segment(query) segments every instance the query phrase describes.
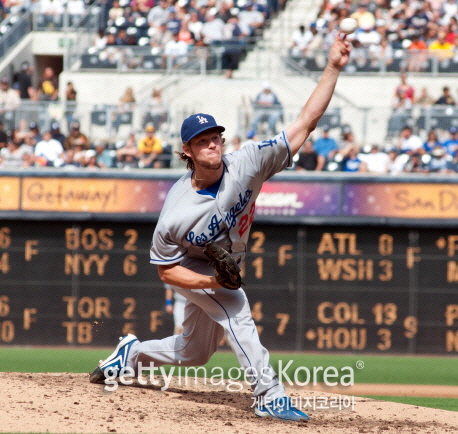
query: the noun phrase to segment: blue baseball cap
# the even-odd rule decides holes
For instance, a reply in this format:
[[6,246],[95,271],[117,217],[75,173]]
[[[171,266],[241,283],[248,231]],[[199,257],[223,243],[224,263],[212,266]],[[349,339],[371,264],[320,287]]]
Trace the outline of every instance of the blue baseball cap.
[[184,120],[181,129],[181,138],[183,142],[187,142],[197,135],[209,129],[215,128],[221,132],[225,131],[225,127],[217,125],[217,124],[213,116],[207,114],[199,113],[190,116]]

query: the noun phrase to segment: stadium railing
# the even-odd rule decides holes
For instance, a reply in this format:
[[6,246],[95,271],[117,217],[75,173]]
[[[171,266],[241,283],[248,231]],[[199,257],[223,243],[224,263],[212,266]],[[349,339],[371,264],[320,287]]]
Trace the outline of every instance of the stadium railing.
[[[443,52],[427,50],[393,49],[392,54],[387,56],[375,57],[372,51],[367,48],[358,48],[357,50],[353,50],[349,62],[341,73],[347,73],[365,75],[369,75],[373,74],[384,75],[388,73],[397,73],[404,72],[421,73],[436,76],[440,74],[456,74],[458,71],[458,50],[448,50]],[[326,50],[316,50],[308,52],[305,55],[294,49],[288,49],[285,58],[285,65],[292,74],[298,74],[306,72],[321,72],[325,66],[328,53]]]

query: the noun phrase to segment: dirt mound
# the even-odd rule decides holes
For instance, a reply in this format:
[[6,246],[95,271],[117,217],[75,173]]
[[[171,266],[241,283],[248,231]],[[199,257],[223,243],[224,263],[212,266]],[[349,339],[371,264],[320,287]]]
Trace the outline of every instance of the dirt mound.
[[458,432],[458,413],[379,401],[355,397],[353,408],[339,409],[339,402],[345,406],[349,404],[350,397],[345,402],[342,396],[316,391],[289,390],[290,394],[297,402],[308,407],[303,409],[312,417],[308,423],[288,423],[270,419],[256,418],[252,408],[253,402],[248,388],[238,392],[227,391],[227,387],[206,384],[200,379],[198,384],[180,385],[175,377],[167,390],[162,391],[160,385],[142,385],[137,382],[130,386],[119,386],[115,392],[107,392],[104,385],[89,384],[87,374],[52,374],[0,373],[0,432],[103,433],[111,432],[124,433],[166,433],[183,432],[187,434],[200,433],[263,434],[267,432],[290,433],[372,433],[377,432],[416,433],[433,433]]

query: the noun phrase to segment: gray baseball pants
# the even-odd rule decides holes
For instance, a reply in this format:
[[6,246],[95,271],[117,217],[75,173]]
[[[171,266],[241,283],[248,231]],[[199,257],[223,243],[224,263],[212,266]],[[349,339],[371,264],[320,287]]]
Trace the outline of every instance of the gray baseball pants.
[[130,351],[128,365],[137,372],[139,361],[144,368],[152,361],[156,367],[163,365],[190,366],[200,366],[205,364],[216,350],[221,339],[224,335],[236,355],[241,367],[246,371],[246,377],[251,385],[254,397],[263,396],[269,399],[275,399],[286,395],[284,386],[279,381],[277,375],[269,363],[269,353],[261,344],[251,313],[248,301],[243,289],[231,290],[222,288],[217,290],[205,289],[188,290],[177,287],[172,288],[187,298],[183,326],[184,330],[182,334],[168,337],[161,340],[150,340],[133,344]]

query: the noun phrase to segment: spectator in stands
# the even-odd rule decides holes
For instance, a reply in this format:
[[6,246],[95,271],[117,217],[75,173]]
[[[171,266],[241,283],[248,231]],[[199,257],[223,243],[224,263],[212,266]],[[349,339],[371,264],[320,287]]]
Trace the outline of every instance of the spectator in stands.
[[367,171],[373,173],[378,173],[382,174],[388,172],[390,165],[390,159],[388,155],[384,152],[380,150],[378,144],[373,144],[369,153],[367,154],[362,153],[358,154],[358,158],[364,163]]
[[21,64],[20,70],[17,74],[16,79],[17,88],[19,92],[20,99],[26,99],[35,100],[37,99],[37,95],[36,91],[33,86],[32,81],[33,69],[29,62],[25,61]]
[[408,110],[412,109],[413,104],[411,99],[407,97],[405,89],[398,89],[393,103],[393,109],[397,112],[403,111],[404,110]]
[[458,5],[456,1],[457,0],[447,0],[443,2],[442,7],[443,18],[443,22],[446,22],[454,18],[458,15]]
[[306,55],[308,57],[313,57],[317,54],[316,51],[322,49],[323,47],[324,41],[323,37],[319,31],[318,30],[316,23],[312,23],[310,26],[310,32],[312,33],[313,37],[311,41],[309,42]]
[[407,83],[407,76],[405,73],[401,73],[400,78],[401,83],[396,87],[395,92],[395,96],[399,97],[399,91],[404,91],[404,94],[405,98],[410,99],[412,105],[415,101],[415,91],[414,87]]
[[231,2],[230,2],[223,1],[219,3],[219,7],[218,5],[214,6],[218,9],[217,10],[215,14],[215,17],[220,18],[225,24],[232,15],[231,11],[230,10],[233,5]]
[[66,95],[66,98],[67,102],[69,101],[73,102],[76,101],[77,96],[77,92],[72,82],[68,82],[67,85],[67,87],[65,91]]
[[33,121],[29,123],[30,136],[32,140],[32,144],[35,145],[40,141],[42,140],[42,136],[39,130],[38,124],[35,122]]
[[396,147],[387,147],[385,150],[389,158],[388,167],[388,173],[393,175],[397,175],[401,173],[404,169],[406,163],[409,157],[405,154],[401,154]]
[[379,46],[382,39],[382,36],[376,31],[374,27],[367,24],[363,24],[365,25],[361,26],[361,31],[356,32],[356,38],[361,44],[365,48],[370,49],[371,47],[375,47]]
[[[111,7],[108,12],[108,17],[111,22],[110,24],[114,24],[115,21],[119,18],[123,17],[124,13],[124,9],[120,6],[119,0],[114,0]],[[99,32],[99,36],[101,36],[100,31]]]
[[152,168],[157,161],[161,160],[158,158],[163,151],[162,144],[160,139],[153,134],[155,130],[153,124],[148,124],[145,129],[146,133],[146,136],[139,140],[137,146],[139,158],[139,167],[148,168]]
[[368,3],[367,1],[361,2],[358,6],[357,10],[350,16],[357,20],[360,28],[375,28],[375,18],[373,13],[368,10]]
[[147,15],[148,13],[155,4],[155,0],[133,0],[129,3],[132,8],[136,8],[142,15]]
[[342,170],[345,172],[359,172],[359,171],[363,172],[367,171],[366,163],[362,162],[359,156],[359,149],[356,145],[350,144],[338,152],[343,156],[342,165]]
[[183,41],[190,45],[195,43],[194,36],[190,30],[188,24],[189,24],[189,20],[185,18],[180,23],[180,27],[178,33],[178,40]]
[[453,51],[454,45],[446,41],[446,36],[447,36],[446,32],[441,30],[438,34],[437,39],[430,44],[428,48],[432,56],[435,56],[439,61],[443,61],[449,59],[453,57]]
[[96,154],[96,160],[98,167],[103,168],[111,168],[115,167],[115,157],[116,153],[108,148],[108,144],[103,141],[97,141],[94,145],[94,150]]
[[431,159],[427,165],[428,171],[433,173],[442,172],[446,172],[448,164],[452,159],[448,156],[446,151],[442,145],[437,145],[431,152]]
[[179,33],[173,35],[171,40],[166,43],[164,48],[163,55],[163,62],[164,68],[168,69],[173,68],[178,68],[183,65],[187,61],[188,57],[188,52],[189,48],[187,43],[179,40]]
[[424,35],[424,39],[427,46],[429,47],[430,44],[437,40],[438,32],[438,25],[435,23],[431,23],[431,25],[426,28]]
[[50,67],[46,67],[44,71],[42,79],[39,82],[37,90],[38,92],[38,96],[39,100],[44,101],[56,101],[58,98],[58,79],[54,72],[54,70]]
[[304,25],[300,25],[298,29],[293,33],[292,38],[292,45],[291,52],[293,56],[298,56],[300,55],[305,56],[309,44],[312,40],[314,35],[310,30],[306,30]]
[[432,149],[438,145],[440,145],[440,143],[436,130],[433,129],[428,132],[427,140],[423,143],[423,148],[424,152],[428,153],[432,151]]
[[197,11],[191,11],[189,20],[188,25],[188,29],[192,34],[196,45],[203,45],[202,30],[203,26],[203,22],[199,20],[199,17]]
[[9,130],[13,130],[15,125],[14,122],[15,111],[20,105],[21,101],[19,96],[17,92],[9,86],[9,80],[6,78],[2,78],[0,81],[0,121],[7,125]]
[[85,13],[85,4],[83,0],[67,0],[66,5],[66,12],[70,15],[71,19],[70,25],[74,24],[74,19],[82,17]]
[[156,28],[150,37],[150,46],[153,48],[154,54],[162,53],[163,49],[167,43],[173,39],[173,34],[167,29],[166,24],[161,24],[161,25],[158,31]]
[[95,150],[94,149],[90,149],[85,152],[85,164],[84,164],[87,169],[97,169],[101,168],[97,160],[97,154]]
[[453,156],[457,155],[458,147],[458,128],[452,126],[449,130],[450,137],[442,143],[442,146],[446,149],[447,153]]
[[431,15],[428,13],[427,8],[426,2],[419,3],[412,5],[411,3],[407,9],[408,16],[405,22],[404,27],[409,33],[409,30],[415,34],[420,31],[421,31],[427,26],[431,19]]
[[441,97],[435,101],[434,105],[449,105],[454,106],[457,104],[451,95],[449,86],[444,86],[443,89],[443,93]]
[[43,133],[43,139],[36,144],[35,149],[35,155],[37,163],[41,166],[51,166],[53,167],[58,165],[58,159],[63,160],[64,156],[64,150],[60,142],[52,138],[51,131],[47,131]]
[[423,149],[423,143],[421,139],[418,135],[413,134],[412,127],[408,126],[404,126],[399,136],[398,144],[398,148],[401,152],[414,151],[419,151]]
[[158,5],[152,8],[148,14],[147,18],[148,24],[152,27],[159,29],[162,24],[167,24],[169,17],[170,12],[167,0],[160,0]]
[[247,35],[243,33],[241,28],[239,25],[239,19],[237,15],[232,15],[228,20],[224,26],[223,31],[223,41],[225,49],[223,53],[223,66],[226,70],[225,74],[225,78],[232,78],[233,74],[233,71],[237,69],[241,58],[245,50],[245,46],[244,39]]
[[73,148],[77,144],[81,145],[85,151],[90,148],[90,144],[88,137],[80,131],[80,123],[77,121],[72,121],[70,133],[67,137],[64,143],[64,146],[66,150]]
[[77,167],[84,167],[86,162],[86,153],[87,149],[86,149],[81,141],[78,140],[74,142],[72,150],[73,150],[73,158],[74,162],[79,166]]
[[120,28],[117,33],[115,37],[115,41],[117,46],[124,46],[128,44],[128,40],[126,30],[122,28]]
[[62,18],[65,11],[65,6],[63,0],[40,0],[40,7],[39,11],[45,18],[44,22],[44,26],[49,28],[58,27],[62,27]]
[[27,153],[33,156],[33,148],[11,138],[9,138],[6,147],[0,149],[0,167],[5,168],[19,168],[22,166],[23,158],[24,154]]
[[65,140],[65,136],[61,133],[59,124],[56,122],[52,122],[50,127],[50,131],[53,139],[58,141],[62,144],[60,145],[64,145]]
[[332,159],[338,150],[338,146],[336,140],[329,136],[329,126],[325,125],[322,129],[322,137],[318,138],[314,143],[313,147],[315,151],[318,155],[318,161],[317,170],[321,170],[324,168],[326,161]]
[[[108,56],[108,48],[112,47],[117,45],[116,36],[115,34],[110,32],[110,33],[107,34],[106,41],[106,48],[103,52],[103,53],[107,53]],[[104,56],[105,58],[107,57],[105,56]]]
[[104,31],[103,29],[99,29],[99,30],[92,43],[92,48],[93,46],[96,50],[100,51],[104,50],[107,44],[107,36]]
[[427,165],[425,165],[422,159],[422,155],[418,152],[413,152],[410,156],[403,169],[403,172],[408,173],[424,173],[430,171]]
[[171,6],[168,10],[169,10],[169,14],[167,22],[167,29],[171,31],[172,33],[173,34],[177,34],[179,32],[181,25],[181,21],[177,16],[175,7]]
[[283,111],[282,106],[276,95],[272,91],[270,83],[266,81],[263,84],[262,92],[259,93],[256,98],[253,105],[254,111],[254,118],[250,129],[256,133],[260,122],[268,122],[270,133],[272,135],[276,134],[277,128],[277,123],[283,115]]
[[[129,160],[131,161],[135,160],[136,167],[138,167],[138,155],[139,151],[138,151],[136,138],[134,132],[131,132],[128,136],[124,143],[123,141],[116,144],[117,149],[116,153],[117,167],[121,167],[120,164],[124,161]],[[124,157],[127,155],[130,157],[126,159]]]
[[[222,41],[224,33],[224,28],[225,22],[220,18],[216,18],[213,10],[208,10],[205,17],[205,21],[202,27],[201,32],[202,37],[204,45],[209,45],[215,41]],[[247,33],[244,29],[242,32]],[[245,28],[242,25],[241,27],[243,29]]]
[[33,153],[25,152],[22,157],[21,168],[29,168],[34,166],[35,164],[35,157]]
[[428,107],[434,104],[435,103],[435,99],[429,94],[427,87],[423,87],[420,92],[420,94],[418,98],[417,97],[415,103],[420,106],[423,107]]
[[414,33],[411,37],[411,41],[408,47],[408,72],[419,72],[425,70],[427,66],[428,55],[427,54],[427,46],[423,39],[421,39],[419,33]]
[[307,139],[303,146],[299,152],[298,158],[295,165],[295,170],[302,171],[317,171],[322,170],[322,164],[320,168],[318,165],[318,155],[313,148],[313,142]]
[[257,9],[254,2],[250,1],[246,5],[244,10],[242,10],[239,14],[240,23],[239,24],[241,28],[243,33],[251,36],[255,36],[258,30],[262,28],[264,24],[265,18],[264,14]]
[[449,23],[447,26],[447,33],[446,40],[451,43],[455,45],[458,34],[458,18],[455,16],[451,16],[453,17],[450,17]]

